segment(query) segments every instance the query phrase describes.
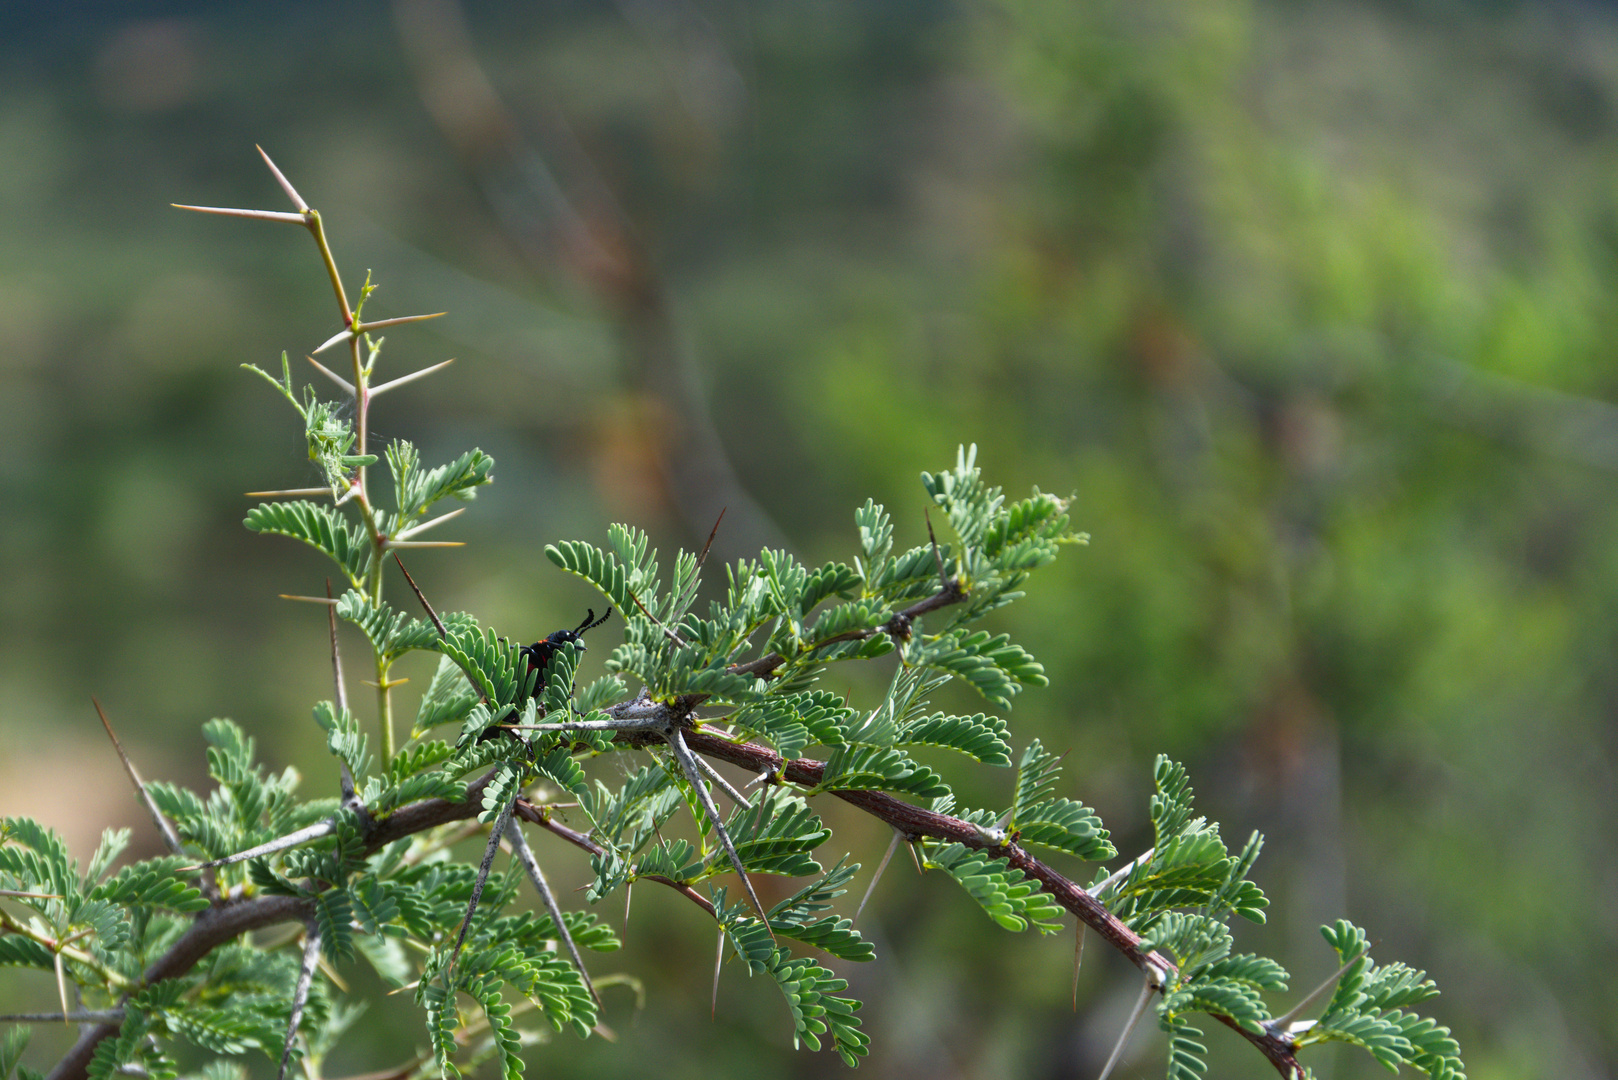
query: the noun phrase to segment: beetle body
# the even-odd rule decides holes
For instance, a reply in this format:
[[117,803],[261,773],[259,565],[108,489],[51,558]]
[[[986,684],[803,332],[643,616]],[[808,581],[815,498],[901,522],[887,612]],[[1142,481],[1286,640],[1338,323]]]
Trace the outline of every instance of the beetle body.
[[543,694],[549,663],[563,645],[575,645],[579,651],[586,651],[582,638],[584,633],[604,623],[612,613],[610,606],[600,619],[595,619],[593,609],[589,609],[585,618],[576,628],[555,631],[546,638],[521,648],[519,652],[527,661],[527,672],[537,674],[533,694],[537,697]]

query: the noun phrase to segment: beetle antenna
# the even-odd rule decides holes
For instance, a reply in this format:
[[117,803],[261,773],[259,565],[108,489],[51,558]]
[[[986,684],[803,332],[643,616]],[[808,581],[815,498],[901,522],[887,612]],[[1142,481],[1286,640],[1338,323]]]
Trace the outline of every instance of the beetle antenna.
[[587,614],[585,619],[573,633],[581,634],[602,624],[612,615],[613,609],[609,606],[599,620],[595,619],[593,609],[587,609]]

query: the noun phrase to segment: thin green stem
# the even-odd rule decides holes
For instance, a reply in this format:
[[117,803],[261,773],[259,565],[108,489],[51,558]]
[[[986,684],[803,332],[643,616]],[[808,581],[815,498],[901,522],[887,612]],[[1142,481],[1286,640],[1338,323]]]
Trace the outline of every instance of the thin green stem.
[[[373,549],[372,567],[365,585],[372,602],[379,605],[382,601],[383,582],[382,565],[386,539],[379,528],[369,495],[367,466],[360,465],[356,470],[354,485],[359,489],[357,500]],[[362,359],[362,334],[354,333],[349,342],[356,410],[357,454],[363,457],[368,453],[368,418],[371,366]],[[318,211],[311,209],[305,212],[305,219],[322,257],[340,309],[343,325],[351,329],[357,325],[357,316],[350,306]],[[375,656],[379,721],[384,760],[390,762],[395,752],[395,741],[388,674],[390,663],[379,651]]]
[[385,770],[396,754],[394,728],[391,704],[391,683],[388,677],[391,664],[378,652],[377,657],[377,686],[379,719],[382,741],[382,766]]
[[107,967],[90,954],[70,946],[67,942],[75,940],[91,931],[84,930],[70,938],[58,940],[38,932],[13,918],[7,913],[0,911],[0,929],[26,937],[45,947],[53,953],[93,970],[110,985],[126,990],[133,985],[126,977]]
[[304,215],[307,226],[314,237],[321,254],[339,306],[342,322],[345,327],[351,327],[354,321],[354,317],[349,305],[334,258],[325,234],[321,217],[317,210],[309,209]]

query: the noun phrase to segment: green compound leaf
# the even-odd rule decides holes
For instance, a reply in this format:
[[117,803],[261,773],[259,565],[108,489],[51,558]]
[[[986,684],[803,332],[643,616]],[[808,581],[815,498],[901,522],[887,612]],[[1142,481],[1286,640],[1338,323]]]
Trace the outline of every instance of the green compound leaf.
[[91,900],[105,900],[126,907],[143,906],[164,908],[184,913],[205,910],[209,905],[198,889],[177,876],[176,871],[190,861],[181,857],[166,856],[129,865],[88,893]]
[[895,748],[865,745],[848,745],[836,747],[826,761],[822,779],[816,790],[825,791],[867,789],[914,795],[923,798],[935,798],[949,794],[950,790],[939,774]]
[[814,1051],[821,1048],[820,1036],[829,1033],[834,1047],[849,1067],[857,1066],[859,1058],[868,1053],[869,1038],[860,1029],[856,1013],[861,1003],[855,999],[837,996],[836,992],[846,989],[848,983],[809,958],[793,959],[784,947],[772,954],[766,965],[767,972],[780,988],[794,1019],[794,1045],[805,1044]]
[[351,922],[353,918],[353,900],[348,890],[334,887],[315,896],[314,915],[321,937],[320,945],[328,960],[333,963],[352,958],[354,954]]
[[1169,1044],[1167,1080],[1199,1080],[1207,1069],[1205,1045],[1199,1041],[1203,1034],[1200,1030],[1178,1018],[1165,1017],[1160,1021],[1161,1025],[1169,1034]]
[[[801,798],[780,795],[772,790],[756,800],[754,805],[731,816],[725,825],[745,869],[751,874],[780,874],[790,876],[819,875],[823,868],[808,854],[831,836],[831,831]],[[710,873],[731,869],[729,855],[720,848],[710,864]]]
[[498,638],[492,630],[451,626],[446,623],[447,635],[437,643],[439,650],[454,661],[467,676],[477,693],[492,707],[511,705],[532,697],[538,674],[530,672],[526,658],[521,655],[518,647]]
[[445,497],[453,497],[466,502],[476,497],[476,487],[490,483],[494,460],[479,449],[468,451],[450,463],[424,472],[419,467],[419,456],[414,445],[400,439],[389,445],[385,455],[394,480],[398,518],[403,522],[419,517],[437,501]]
[[1330,1041],[1348,1042],[1365,1049],[1391,1070],[1408,1063],[1436,1080],[1465,1080],[1458,1045],[1448,1028],[1397,1007],[1436,996],[1437,988],[1420,973],[1400,964],[1376,966],[1367,955],[1368,944],[1365,931],[1343,919],[1321,930],[1323,935],[1346,966],[1326,1010],[1315,1024],[1294,1036],[1299,1046]]
[[1020,821],[1034,806],[1051,800],[1060,774],[1060,757],[1045,750],[1039,740],[1035,739],[1026,748],[1018,763],[1018,772],[1010,820],[1014,824]]
[[1043,686],[1049,684],[1042,667],[1020,646],[1011,643],[1007,634],[990,636],[987,632],[956,629],[932,642],[909,650],[905,656],[910,664],[949,672],[962,678],[984,697],[1004,708],[1010,707],[1012,697],[1025,685]]
[[594,585],[628,618],[638,610],[630,586],[631,575],[617,557],[581,541],[564,541],[558,544],[546,546],[545,553],[557,566],[584,579]]
[[1007,930],[1020,933],[1031,925],[1047,935],[1061,929],[1062,910],[1051,896],[1040,889],[1039,884],[1008,864],[1008,860],[956,843],[928,851],[924,866],[943,870],[966,890],[994,921]]
[[372,560],[372,547],[363,527],[349,524],[340,513],[331,507],[304,500],[286,502],[265,503],[249,511],[243,525],[252,531],[285,536],[307,543],[328,556],[337,564],[353,587],[362,588]]
[[52,831],[29,817],[4,818],[0,825],[0,875],[9,875],[12,879],[11,886],[18,891],[55,893],[70,897],[78,895],[79,887],[78,875],[63,840]]
[[418,1001],[425,1007],[428,1032],[436,1066],[445,1080],[458,1080],[461,1074],[451,1060],[458,1049],[454,1036],[459,1024],[452,992],[437,982],[429,982],[425,973],[418,989]]
[[1024,808],[1014,824],[1020,843],[1036,845],[1067,852],[1087,861],[1100,861],[1114,858],[1118,852],[1109,840],[1109,833],[1094,810],[1070,799],[1060,798],[1043,802]]
[[314,720],[327,734],[328,750],[347,765],[353,778],[358,782],[366,775],[370,767],[371,759],[367,751],[368,740],[360,731],[357,718],[346,709],[339,710],[331,701],[323,701],[316,704],[313,711]]
[[412,738],[417,738],[431,729],[442,725],[462,722],[478,700],[478,692],[474,690],[460,666],[450,656],[440,656],[437,668],[421,700],[412,729]]
[[826,691],[809,691],[780,695],[771,695],[738,709],[729,719],[732,724],[751,734],[768,740],[785,759],[800,757],[805,747],[811,744],[834,746],[846,743],[845,726],[855,713],[840,696]]
[[935,713],[902,724],[895,740],[896,745],[930,745],[956,750],[985,764],[1008,767],[1011,763],[1007,729],[1003,719],[980,713],[969,716],[957,716]]

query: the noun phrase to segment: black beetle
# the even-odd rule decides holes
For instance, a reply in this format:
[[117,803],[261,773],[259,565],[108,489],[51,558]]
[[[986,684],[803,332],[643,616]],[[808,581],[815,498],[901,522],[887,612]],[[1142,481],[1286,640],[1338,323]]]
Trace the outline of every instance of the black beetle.
[[527,659],[529,673],[538,673],[534,686],[534,696],[542,696],[546,682],[546,672],[550,661],[560,647],[567,644],[575,644],[580,652],[586,650],[581,637],[584,633],[604,623],[613,614],[610,606],[600,619],[595,619],[593,609],[588,609],[586,617],[576,629],[555,631],[546,638],[521,648],[518,652]]

